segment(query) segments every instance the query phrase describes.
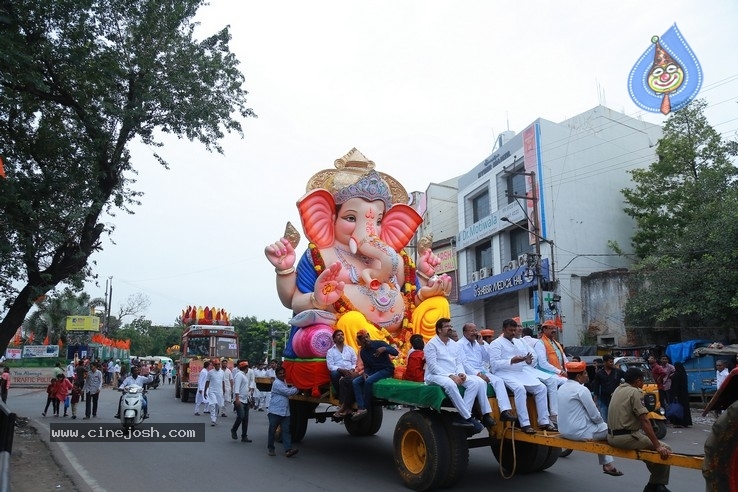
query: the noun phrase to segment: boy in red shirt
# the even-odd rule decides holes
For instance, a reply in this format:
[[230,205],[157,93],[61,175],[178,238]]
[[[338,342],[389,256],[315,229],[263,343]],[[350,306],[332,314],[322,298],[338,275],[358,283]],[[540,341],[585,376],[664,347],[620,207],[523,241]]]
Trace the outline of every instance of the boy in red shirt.
[[407,360],[406,370],[404,374],[404,379],[409,381],[424,382],[424,369],[425,365],[424,350],[424,341],[422,336],[418,334],[410,336],[410,341],[412,349],[408,355]]

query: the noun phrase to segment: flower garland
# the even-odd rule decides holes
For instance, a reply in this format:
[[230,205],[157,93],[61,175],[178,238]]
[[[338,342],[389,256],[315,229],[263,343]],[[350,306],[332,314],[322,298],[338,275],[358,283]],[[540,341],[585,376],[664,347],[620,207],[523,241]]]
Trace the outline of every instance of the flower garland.
[[[408,343],[413,331],[410,325],[410,320],[415,307],[414,300],[417,287],[415,283],[416,273],[416,268],[414,262],[403,249],[399,252],[403,259],[404,267],[404,277],[405,281],[401,290],[405,308],[403,320],[398,336],[392,336],[387,330],[372,322],[372,324],[382,332],[389,343],[396,346],[402,355],[405,351],[403,350]],[[314,269],[319,276],[325,268],[325,263],[319,250],[314,243],[309,243],[308,248],[313,261]],[[343,314],[350,311],[358,311],[348,298],[343,294],[332,306],[339,317]],[[404,365],[403,361],[405,357],[397,357],[395,360],[396,365]]]

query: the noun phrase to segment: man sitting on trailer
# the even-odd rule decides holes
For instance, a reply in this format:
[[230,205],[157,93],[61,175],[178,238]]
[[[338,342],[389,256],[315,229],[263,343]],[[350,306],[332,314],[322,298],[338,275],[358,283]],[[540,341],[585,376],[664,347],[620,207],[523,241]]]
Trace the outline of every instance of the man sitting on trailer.
[[[663,459],[667,459],[671,454],[671,449],[657,439],[651,423],[648,418],[648,411],[642,403],[643,372],[639,368],[631,367],[626,372],[624,377],[625,383],[621,384],[613,393],[608,412],[608,443],[617,448],[637,450],[642,449],[656,450]],[[670,492],[666,486],[669,480],[670,466],[658,463],[644,462],[651,473],[648,483],[643,492]]]
[[[589,381],[585,362],[566,362],[565,367],[569,379],[557,389],[558,407],[561,412],[558,425],[562,437],[576,441],[597,440],[605,440],[607,436],[607,426],[599,412],[588,389],[584,385]],[[620,476],[624,474],[613,465],[614,458],[610,455],[598,454],[599,462],[603,469],[603,473],[613,476]]]
[[527,391],[534,395],[539,427],[548,431],[555,431],[556,427],[552,425],[549,419],[549,415],[546,386],[538,380],[532,372],[524,370],[525,365],[531,365],[533,361],[533,355],[526,343],[515,337],[518,324],[514,319],[504,319],[503,324],[503,335],[494,340],[488,347],[491,369],[496,375],[505,381],[505,386],[513,392],[516,410],[522,431],[528,434],[535,434],[536,430],[530,425],[530,418],[527,408]]
[[489,355],[485,347],[478,342],[478,332],[475,323],[466,323],[463,327],[463,339],[458,343],[461,349],[464,369],[467,374],[475,374],[488,384],[494,389],[500,412],[500,417],[502,421],[509,421],[513,422],[518,419],[511,411],[512,407],[507,392],[504,381],[500,378],[489,372],[484,369],[485,364],[489,366]]
[[[451,424],[463,427],[473,427],[476,433],[481,432],[485,427],[490,428],[496,425],[490,414],[491,408],[486,393],[486,383],[476,375],[465,373],[459,349],[456,343],[449,338],[449,332],[453,329],[449,318],[440,318],[436,324],[436,335],[426,345],[424,349],[426,359],[425,384],[441,386],[451,400],[459,415]],[[475,400],[479,403],[483,417],[481,423],[470,414]],[[457,386],[462,386],[466,389],[463,399]]]

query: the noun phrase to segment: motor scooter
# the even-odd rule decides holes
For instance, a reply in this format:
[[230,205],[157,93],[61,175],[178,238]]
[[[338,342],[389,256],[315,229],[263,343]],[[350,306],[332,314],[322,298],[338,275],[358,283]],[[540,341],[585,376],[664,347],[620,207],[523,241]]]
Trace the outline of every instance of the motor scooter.
[[161,381],[160,377],[160,373],[156,372],[158,373],[150,373],[153,378],[152,382],[146,384],[147,388],[152,389],[157,389]]
[[119,415],[121,423],[125,429],[130,429],[142,423],[146,417],[143,404],[145,391],[143,387],[135,384],[133,384],[121,389],[123,393],[121,404],[120,413]]

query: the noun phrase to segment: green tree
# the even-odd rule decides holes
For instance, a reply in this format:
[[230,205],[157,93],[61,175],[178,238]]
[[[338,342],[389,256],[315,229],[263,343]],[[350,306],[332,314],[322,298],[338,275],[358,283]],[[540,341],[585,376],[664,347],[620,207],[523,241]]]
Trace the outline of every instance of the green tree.
[[[223,153],[219,143],[226,131],[243,135],[239,119],[255,115],[248,107],[238,60],[229,50],[230,33],[227,27],[201,41],[195,40],[193,17],[206,0],[0,0],[0,139],[7,177],[0,180],[0,299],[5,310],[0,325],[0,351],[4,350],[36,299],[63,282],[77,289],[93,273],[87,259],[101,248],[101,234],[113,232],[113,226],[100,220],[104,213],[114,216],[118,209],[131,214],[140,194],[132,188],[136,172],[127,146],[136,138],[153,149],[162,145],[156,136],[158,131],[201,142],[207,149]],[[153,154],[164,167],[168,165],[158,154]]]
[[271,337],[272,333],[277,343],[275,350],[277,358],[280,358],[284,349],[284,333],[289,332],[289,326],[285,323],[273,320],[267,321],[260,321],[253,317],[237,317],[232,319],[231,322],[239,337],[240,357],[249,360],[252,364],[270,358],[272,352]]
[[705,101],[695,101],[683,109],[672,114],[665,124],[663,137],[657,147],[658,160],[647,169],[632,171],[634,187],[623,191],[627,204],[626,213],[635,219],[638,228],[631,241],[640,260],[633,270],[631,296],[626,307],[626,326],[652,327],[657,324],[686,327],[690,326],[727,325],[738,320],[738,265],[738,189],[735,182],[738,171],[731,160],[736,154],[735,142],[725,142],[709,124],[704,115]]
[[52,345],[61,340],[66,343],[66,317],[71,316],[88,316],[92,308],[104,301],[100,299],[91,299],[89,295],[85,293],[77,294],[70,289],[66,289],[59,293],[55,293],[45,297],[36,304],[37,308],[22,324],[24,333],[28,336],[33,333],[35,341],[40,344],[47,337]]

